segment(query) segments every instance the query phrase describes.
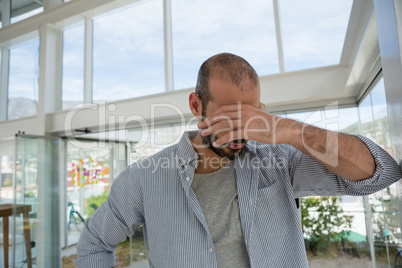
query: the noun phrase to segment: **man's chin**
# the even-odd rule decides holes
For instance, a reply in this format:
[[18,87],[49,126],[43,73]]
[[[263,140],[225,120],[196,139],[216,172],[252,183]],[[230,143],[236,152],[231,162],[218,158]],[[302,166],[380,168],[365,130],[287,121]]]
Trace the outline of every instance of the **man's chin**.
[[223,158],[226,158],[230,160],[233,160],[237,154],[239,154],[243,149],[247,143],[247,140],[239,140],[230,142],[218,147],[215,147],[212,145],[214,140],[212,140],[210,136],[201,136],[202,139],[205,145],[206,145],[219,156]]
[[228,145],[223,148],[221,148],[220,152],[222,153],[218,154],[222,157],[228,158],[230,160],[234,160],[235,156],[239,154],[240,154],[243,149],[245,145],[244,143],[243,146],[233,147],[233,149]]

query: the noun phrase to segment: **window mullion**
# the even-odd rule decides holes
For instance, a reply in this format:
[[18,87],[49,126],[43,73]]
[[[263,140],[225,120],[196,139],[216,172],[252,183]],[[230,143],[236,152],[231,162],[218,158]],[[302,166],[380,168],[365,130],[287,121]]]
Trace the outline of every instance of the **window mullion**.
[[93,22],[92,18],[86,17],[85,22],[85,32],[84,65],[84,103],[92,103],[93,99],[92,85],[93,71]]
[[171,0],[163,0],[164,4],[163,8],[164,20],[164,51],[165,73],[165,91],[171,91],[174,89],[173,78],[173,68],[172,35],[172,31],[171,8]]

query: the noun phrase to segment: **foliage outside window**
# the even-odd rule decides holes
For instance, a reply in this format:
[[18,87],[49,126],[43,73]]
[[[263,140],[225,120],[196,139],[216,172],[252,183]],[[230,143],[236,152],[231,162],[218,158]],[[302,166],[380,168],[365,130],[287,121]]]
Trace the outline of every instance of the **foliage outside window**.
[[353,216],[343,214],[344,212],[340,206],[338,197],[309,197],[301,200],[303,230],[305,237],[307,237],[309,248],[313,253],[322,252],[327,252],[331,243],[335,243],[342,240],[346,240],[351,231],[347,231],[351,226]]

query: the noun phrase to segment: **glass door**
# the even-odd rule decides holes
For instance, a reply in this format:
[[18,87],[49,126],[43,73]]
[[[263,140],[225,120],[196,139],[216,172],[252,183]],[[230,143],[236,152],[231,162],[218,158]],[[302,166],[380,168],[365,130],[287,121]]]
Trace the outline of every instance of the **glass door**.
[[0,141],[1,182],[0,193],[0,212],[2,217],[0,242],[1,250],[0,256],[1,267],[61,267],[60,248],[60,226],[59,213],[60,209],[59,184],[59,163],[61,148],[61,140],[52,138],[25,136],[17,136],[10,139]]
[[65,161],[64,187],[63,191],[65,196],[64,203],[64,209],[65,213],[62,220],[65,224],[64,228],[66,240],[63,248],[71,247],[77,244],[85,221],[92,216],[98,207],[107,199],[113,179],[120,174],[127,165],[127,151],[125,142],[113,140],[103,141],[92,137],[88,138],[74,138],[74,140],[65,139],[66,160]]
[[14,200],[14,194],[13,185],[15,166],[15,139],[13,138],[0,140],[0,174],[1,178],[0,185],[0,209],[2,215],[0,218],[0,267],[6,266],[6,263],[12,267],[14,267],[13,246],[15,242],[13,234],[13,225],[12,210],[7,210],[7,206],[13,204]]
[[99,142],[95,141],[87,141],[85,145],[92,144],[96,145],[90,149],[86,149],[68,142],[67,145],[67,164],[66,187],[67,192],[66,197],[67,217],[66,221],[67,231],[67,246],[75,245],[78,241],[83,227],[83,222],[91,216],[95,211],[106,199],[108,195],[113,176],[113,156],[114,148],[111,146],[100,146]]

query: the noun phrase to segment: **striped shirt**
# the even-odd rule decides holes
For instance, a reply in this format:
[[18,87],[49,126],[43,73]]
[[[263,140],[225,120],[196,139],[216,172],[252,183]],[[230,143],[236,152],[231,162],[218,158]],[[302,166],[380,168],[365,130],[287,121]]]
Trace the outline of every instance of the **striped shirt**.
[[[190,140],[198,133],[194,132],[186,132],[178,143],[150,157],[133,164],[123,171],[112,185],[108,198],[86,222],[77,247],[77,257],[74,261],[77,267],[90,268],[113,267],[115,262],[114,252],[116,245],[132,235],[139,226],[143,225],[145,243],[150,267],[217,267],[217,262],[214,245],[201,207],[191,186],[195,168],[198,166],[198,157]],[[242,229],[251,267],[308,267],[300,219],[295,202],[295,198],[313,195],[335,196],[342,195],[367,195],[380,190],[399,180],[402,176],[400,168],[393,158],[381,148],[363,136],[356,136],[367,145],[375,159],[376,169],[373,177],[362,181],[349,181],[329,172],[323,165],[288,145],[264,145],[250,140],[235,160],[239,207]]]

